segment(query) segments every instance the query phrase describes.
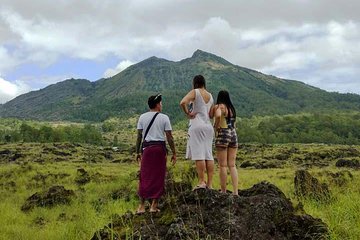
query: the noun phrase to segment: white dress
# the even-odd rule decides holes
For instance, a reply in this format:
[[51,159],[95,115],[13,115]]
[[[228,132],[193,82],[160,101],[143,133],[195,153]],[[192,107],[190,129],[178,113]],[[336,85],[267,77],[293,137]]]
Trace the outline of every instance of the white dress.
[[189,158],[193,160],[214,160],[212,152],[212,146],[214,135],[214,131],[212,125],[210,121],[209,114],[210,109],[213,104],[213,98],[210,93],[210,99],[206,104],[201,94],[199,89],[195,89],[195,99],[193,105],[193,112],[197,113],[194,119],[191,119],[189,125],[187,147],[186,154],[186,158]]

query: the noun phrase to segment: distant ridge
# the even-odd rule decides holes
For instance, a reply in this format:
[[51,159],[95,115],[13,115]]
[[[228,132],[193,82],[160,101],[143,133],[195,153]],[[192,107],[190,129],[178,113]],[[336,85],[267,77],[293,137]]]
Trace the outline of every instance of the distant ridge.
[[97,121],[101,121],[112,116],[128,116],[140,113],[147,110],[147,96],[161,91],[164,97],[164,112],[168,113],[174,121],[183,117],[178,104],[185,93],[191,89],[192,78],[198,74],[204,75],[207,81],[207,89],[212,92],[215,100],[218,91],[222,89],[229,90],[239,116],[283,114],[302,112],[312,112],[342,110],[360,110],[360,96],[355,94],[347,94],[331,93],[298,81],[283,79],[233,64],[223,58],[207,52],[196,50],[191,57],[175,62],[153,56],[129,67],[113,77],[92,82],[85,79],[70,79],[46,87],[40,90],[24,94],[0,106],[0,117],[11,117],[44,120]]

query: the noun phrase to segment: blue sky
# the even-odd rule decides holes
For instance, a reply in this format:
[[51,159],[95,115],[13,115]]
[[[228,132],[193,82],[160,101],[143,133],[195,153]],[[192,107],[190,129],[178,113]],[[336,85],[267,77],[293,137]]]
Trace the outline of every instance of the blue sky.
[[[87,59],[70,58],[66,56],[59,58],[56,63],[44,66],[34,63],[30,63],[19,65],[15,70],[10,72],[6,75],[6,79],[13,82],[19,79],[25,81],[34,88],[42,88],[59,80],[64,80],[70,78],[80,78],[87,79],[91,81],[95,81],[103,77],[106,70],[109,69],[109,66],[116,66],[120,60],[116,57],[112,56],[99,60],[99,61]],[[53,76],[57,77],[57,79],[52,79]]]
[[133,64],[152,56],[178,61],[191,56],[197,48],[223,57],[235,64],[280,77],[302,81],[308,84],[330,91],[360,93],[360,16],[357,11],[360,7],[359,1],[299,0],[239,1],[189,0],[132,0],[114,1],[110,0],[98,1],[93,0],[83,1],[60,0],[56,2],[41,0],[26,1],[14,0],[3,0],[0,9],[0,104],[8,101],[21,94],[70,78],[84,78],[92,81],[113,75]]

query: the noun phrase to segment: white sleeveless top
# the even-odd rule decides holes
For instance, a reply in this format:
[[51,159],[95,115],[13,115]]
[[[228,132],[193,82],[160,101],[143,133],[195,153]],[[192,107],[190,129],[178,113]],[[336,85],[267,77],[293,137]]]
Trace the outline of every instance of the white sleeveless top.
[[188,140],[187,145],[186,158],[190,158],[193,160],[213,160],[212,148],[212,144],[214,135],[214,131],[209,116],[209,112],[214,101],[212,95],[210,93],[210,99],[206,104],[201,94],[199,89],[195,89],[195,99],[193,105],[193,111],[196,115],[194,119],[191,118],[188,133]]

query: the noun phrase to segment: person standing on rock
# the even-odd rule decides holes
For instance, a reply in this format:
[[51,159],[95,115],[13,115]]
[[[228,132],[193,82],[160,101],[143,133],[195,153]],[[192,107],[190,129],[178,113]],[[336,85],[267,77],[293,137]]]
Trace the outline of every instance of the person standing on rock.
[[[190,120],[188,132],[188,138],[186,154],[186,158],[189,158],[195,161],[197,174],[198,174],[198,185],[194,188],[212,188],[212,182],[214,170],[214,160],[212,152],[212,144],[214,136],[214,131],[210,120],[213,106],[213,97],[206,89],[205,79],[202,75],[198,75],[193,78],[193,89],[181,100],[180,105],[181,108]],[[192,110],[191,112],[188,105],[192,102]],[[205,170],[207,174],[207,181],[205,181]]]
[[238,174],[236,166],[236,156],[237,152],[238,144],[237,136],[235,126],[236,116],[236,112],[234,107],[231,101],[230,96],[228,91],[223,90],[218,93],[216,104],[214,108],[214,113],[215,121],[214,126],[216,139],[215,140],[216,154],[220,169],[219,172],[220,178],[221,192],[226,193],[227,173],[227,169],[229,169],[231,177],[233,189],[233,194],[238,196]]
[[176,153],[175,146],[172,134],[172,127],[168,116],[162,113],[162,98],[161,94],[157,94],[157,95],[149,97],[148,104],[150,111],[141,115],[138,121],[137,128],[138,132],[136,145],[137,157],[137,161],[140,162],[140,178],[138,192],[140,199],[140,204],[136,212],[138,215],[145,212],[145,199],[151,199],[150,212],[159,212],[158,203],[159,198],[164,194],[165,188],[166,161],[167,157],[167,153],[165,139],[165,135],[172,152],[171,160],[174,165],[176,162]]

